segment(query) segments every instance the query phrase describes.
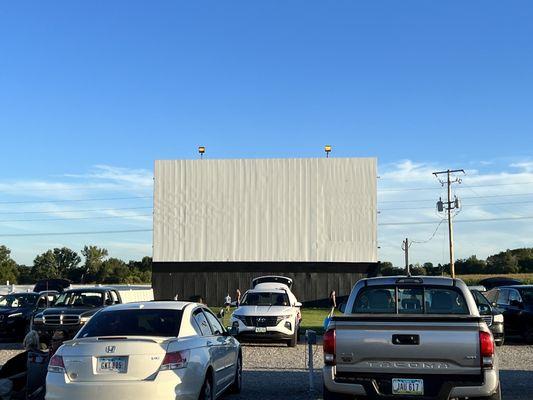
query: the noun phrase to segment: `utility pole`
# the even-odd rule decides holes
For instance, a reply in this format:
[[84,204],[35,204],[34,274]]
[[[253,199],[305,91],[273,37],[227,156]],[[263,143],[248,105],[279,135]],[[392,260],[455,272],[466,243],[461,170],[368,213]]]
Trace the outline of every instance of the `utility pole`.
[[[450,271],[452,278],[455,278],[454,253],[453,224],[452,215],[452,210],[460,208],[460,202],[456,195],[453,202],[451,198],[451,187],[453,183],[461,183],[461,179],[457,178],[453,179],[451,174],[460,172],[464,174],[466,172],[462,169],[450,170],[443,171],[433,172],[443,187],[445,184],[447,187],[447,201],[445,206],[441,198],[437,203],[437,209],[440,213],[446,210],[447,214],[449,238]],[[439,180],[439,175],[441,175],[446,173],[446,181]]]
[[410,246],[408,238],[406,238],[405,241],[402,242],[402,250],[404,250],[405,256],[405,271],[407,276],[411,276],[409,264],[409,248]]

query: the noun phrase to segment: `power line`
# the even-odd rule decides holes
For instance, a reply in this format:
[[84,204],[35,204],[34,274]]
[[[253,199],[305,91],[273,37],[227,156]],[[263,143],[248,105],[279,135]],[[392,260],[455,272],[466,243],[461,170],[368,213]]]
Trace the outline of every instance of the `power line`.
[[427,240],[421,241],[411,240],[411,243],[420,244],[428,243],[430,241],[434,238],[443,222],[447,220],[445,219],[441,219],[441,220],[438,224],[435,230],[432,234]]
[[[533,181],[524,181],[526,182],[504,183],[495,184],[477,185],[464,185],[461,187],[472,188],[482,188],[486,187],[507,186],[522,185],[533,184]],[[378,192],[407,191],[433,191],[441,189],[437,187],[425,187],[421,188],[390,188],[378,189]]]
[[[522,216],[518,217],[513,217],[491,218],[476,219],[462,220],[456,220],[455,223],[466,223],[489,222],[501,221],[516,220],[520,220],[533,219],[533,216]],[[412,222],[390,222],[378,223],[379,226],[393,226],[414,225],[420,225],[435,224],[435,221],[414,221]]]
[[[528,196],[533,195],[533,191],[529,193],[518,193],[510,194],[492,195],[476,196],[464,197],[461,199],[467,199],[490,198],[504,197],[523,196]],[[435,200],[433,199],[420,199],[418,200],[392,200],[378,201],[381,203],[401,203],[422,202],[432,202]]]
[[57,200],[41,200],[37,201],[32,200],[26,201],[4,201],[0,202],[0,204],[29,204],[50,203],[54,203],[77,202],[101,201],[123,200],[140,199],[146,199],[153,198],[153,196],[136,196],[132,197],[121,197],[99,198],[73,199]]
[[152,232],[154,229],[132,229],[130,230],[123,230],[101,231],[88,231],[66,232],[59,232],[37,233],[33,233],[11,234],[0,234],[0,237],[20,237],[43,236],[58,236],[81,235],[88,235],[111,234],[127,233],[146,232]]
[[[496,205],[494,206],[503,205],[526,204],[533,204],[533,200],[530,200],[526,201],[511,202],[491,203],[485,203],[471,204],[467,203],[463,204],[463,207],[467,206],[474,207],[487,206],[491,206]],[[380,208],[379,211],[404,210],[416,210],[429,209],[433,209],[436,207],[398,207],[396,208]]]
[[90,212],[112,211],[129,210],[152,209],[152,206],[147,206],[145,207],[134,207],[112,208],[85,209],[74,210],[52,211],[15,211],[17,212],[7,211],[9,212],[0,211],[0,215],[10,215],[33,214],[60,214],[67,213]]
[[136,215],[132,215],[110,216],[103,216],[83,217],[61,218],[51,218],[29,219],[20,219],[0,220],[0,223],[13,222],[18,222],[51,221],[59,221],[82,220],[86,220],[109,219],[123,219],[141,217],[149,216],[153,216],[153,214],[138,214]]

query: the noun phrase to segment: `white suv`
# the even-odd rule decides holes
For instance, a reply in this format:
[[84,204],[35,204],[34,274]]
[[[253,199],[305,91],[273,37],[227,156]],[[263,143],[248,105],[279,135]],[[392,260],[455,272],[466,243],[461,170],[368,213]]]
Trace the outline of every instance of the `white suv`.
[[242,341],[262,341],[285,342],[291,347],[296,346],[301,319],[300,308],[302,304],[298,302],[291,290],[292,282],[291,278],[272,276],[255,278],[252,282],[252,288],[245,293],[239,306],[234,312],[231,319],[232,326],[238,330],[238,339]]

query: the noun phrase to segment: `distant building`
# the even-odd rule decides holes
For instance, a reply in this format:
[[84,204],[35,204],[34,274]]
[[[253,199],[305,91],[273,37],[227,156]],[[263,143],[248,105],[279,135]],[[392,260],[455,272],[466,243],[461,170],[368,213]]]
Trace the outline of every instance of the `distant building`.
[[222,304],[227,293],[234,293],[238,287],[243,291],[249,288],[252,277],[269,274],[290,276],[294,279],[294,291],[302,301],[307,303],[327,298],[330,290],[336,289],[338,296],[347,295],[356,281],[362,277],[375,274],[377,267],[377,202],[376,177],[377,163],[375,158],[322,158],[318,159],[274,159],[188,160],[155,161],[153,264],[153,282],[156,298],[173,298],[177,292],[184,299],[200,294],[211,305]]

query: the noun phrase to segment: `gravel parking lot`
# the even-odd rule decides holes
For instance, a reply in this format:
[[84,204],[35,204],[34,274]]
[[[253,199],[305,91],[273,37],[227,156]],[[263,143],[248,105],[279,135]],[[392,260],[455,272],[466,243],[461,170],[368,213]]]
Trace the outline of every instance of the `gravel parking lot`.
[[[313,360],[317,370],[314,376],[315,392],[309,393],[309,376],[306,368],[307,362],[307,348],[302,343],[295,348],[288,348],[282,345],[245,345],[243,346],[244,370],[243,392],[239,395],[224,396],[228,400],[242,400],[249,399],[274,400],[285,399],[298,400],[321,399],[321,390],[322,384],[320,370],[322,366],[322,355],[321,346],[315,346]],[[520,344],[510,344],[497,349],[499,354],[503,395],[504,400],[528,400],[532,398],[533,388],[533,347]],[[0,365],[19,352],[22,346],[15,344],[0,344]]]
[[[226,396],[230,400],[251,399],[271,400],[288,399],[295,400],[322,399],[321,392],[322,384],[320,370],[315,373],[315,393],[309,393],[309,380],[306,368],[306,347],[302,344],[295,348],[271,345],[243,345],[243,351],[245,374],[244,372],[243,392],[239,395]],[[510,344],[496,349],[499,354],[503,395],[504,400],[530,400],[533,396],[533,347],[520,344]],[[314,363],[318,370],[323,366],[321,346],[315,348]]]

